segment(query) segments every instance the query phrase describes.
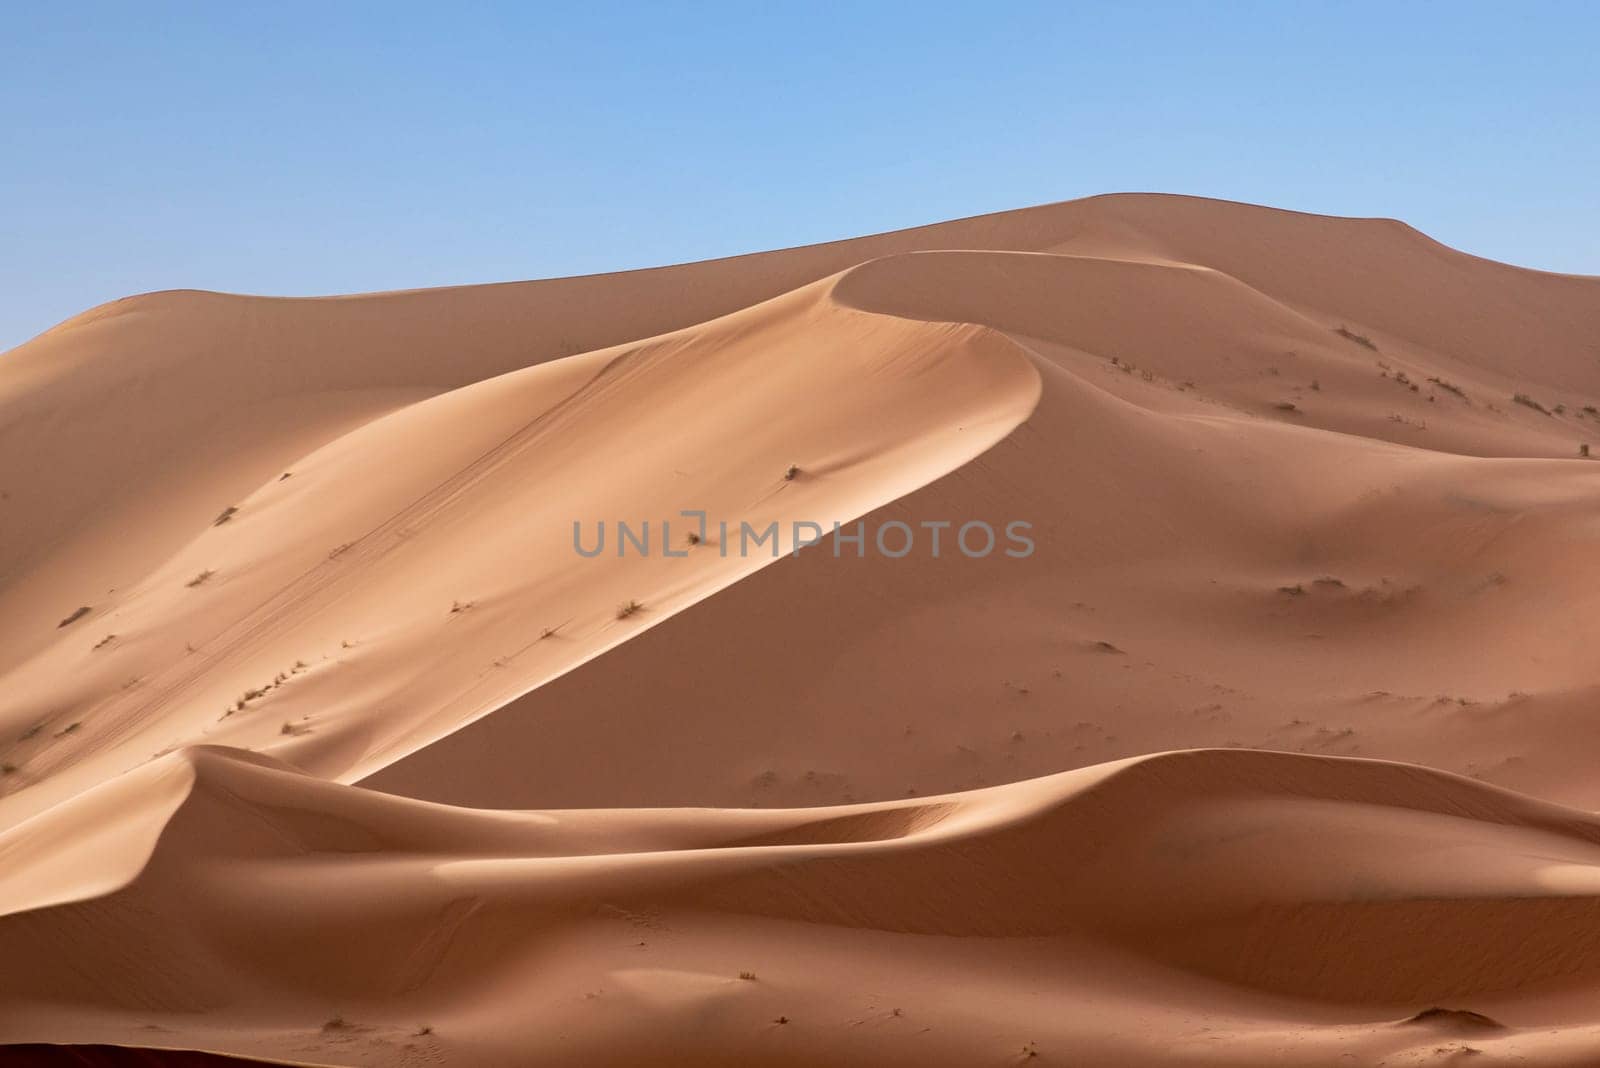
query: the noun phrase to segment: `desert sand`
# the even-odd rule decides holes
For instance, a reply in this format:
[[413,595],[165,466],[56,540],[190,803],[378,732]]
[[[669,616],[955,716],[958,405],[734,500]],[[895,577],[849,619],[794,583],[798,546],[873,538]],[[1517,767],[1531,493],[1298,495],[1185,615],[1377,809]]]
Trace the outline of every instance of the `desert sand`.
[[[639,272],[310,300],[167,291],[104,304],[0,356],[0,1037],[16,1063],[150,1064],[172,1049],[306,1065],[1600,1065],[1600,455],[1600,298],[1600,279],[1526,270],[1455,252],[1396,220],[1331,218],[1187,197],[1117,194],[841,242]],[[793,523],[1028,522],[1035,553],[971,558],[919,537],[906,557],[795,544]],[[655,552],[577,554],[573,523],[652,525]],[[733,551],[720,531],[691,544],[681,510],[781,532],[777,550]]]

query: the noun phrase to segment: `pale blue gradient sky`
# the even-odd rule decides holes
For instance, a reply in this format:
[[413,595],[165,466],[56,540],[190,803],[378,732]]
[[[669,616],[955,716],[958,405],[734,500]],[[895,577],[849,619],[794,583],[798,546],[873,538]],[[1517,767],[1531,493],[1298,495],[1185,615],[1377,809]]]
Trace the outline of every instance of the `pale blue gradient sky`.
[[1600,274],[1600,5],[1432,3],[1011,4],[695,5],[118,4],[18,2],[0,10],[0,349],[87,307],[129,293],[180,286],[276,294],[330,293],[610,271],[825,240],[1102,192],[1144,190],[1193,193],[1336,214],[1396,216],[1473,253],[1547,269]]

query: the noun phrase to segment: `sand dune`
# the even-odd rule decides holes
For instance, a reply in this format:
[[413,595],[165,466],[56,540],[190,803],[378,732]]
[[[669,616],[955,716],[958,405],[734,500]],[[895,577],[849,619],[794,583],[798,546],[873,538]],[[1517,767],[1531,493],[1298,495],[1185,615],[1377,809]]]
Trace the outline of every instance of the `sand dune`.
[[[1600,444],[1600,279],[1532,272],[1459,254],[1394,221],[1324,218],[1190,198],[1117,195],[843,242],[619,275],[304,301],[164,292],[87,311],[0,359],[0,953],[0,1041],[186,1049],[314,1064],[1302,1064],[1363,1063],[1594,1063],[1600,791],[1594,783],[1600,465],[1581,453]],[[1033,555],[934,553],[925,522],[1028,523]],[[795,522],[918,531],[908,555],[794,547]],[[654,552],[615,553],[616,520],[652,525]],[[573,523],[614,537],[592,560],[573,550]],[[775,545],[739,552],[738,524],[780,532]],[[708,513],[707,537],[691,544],[684,509]]]
[[[29,968],[0,978],[5,998],[27,1018],[15,1037],[162,1043],[175,1023],[212,1049],[326,1063],[519,1063],[530,1048],[569,1063],[814,1063],[862,1058],[896,1063],[1001,1063],[1027,1049],[1108,1063],[1148,1063],[1175,1040],[1173,1012],[1203,1020],[1219,1063],[1328,1063],[1338,1049],[1372,1057],[1436,1049],[1447,1035],[1504,1056],[1541,1052],[1549,1013],[1523,1003],[1534,985],[1552,1002],[1588,995],[1597,977],[1595,920],[1600,913],[1600,819],[1411,765],[1246,751],[1190,751],[1146,757],[958,795],[826,809],[485,811],[438,806],[330,783],[237,749],[200,747],[169,756],[7,832],[0,947]],[[1287,1037],[1288,996],[1312,1002],[1319,1026]],[[1449,1016],[1396,1026],[1441,999],[1499,1026]],[[90,832],[114,832],[130,856],[105,858]],[[60,873],[93,869],[116,885],[79,886]],[[1124,1027],[1107,1033],[1106,1004]],[[127,944],[136,929],[156,944]]]

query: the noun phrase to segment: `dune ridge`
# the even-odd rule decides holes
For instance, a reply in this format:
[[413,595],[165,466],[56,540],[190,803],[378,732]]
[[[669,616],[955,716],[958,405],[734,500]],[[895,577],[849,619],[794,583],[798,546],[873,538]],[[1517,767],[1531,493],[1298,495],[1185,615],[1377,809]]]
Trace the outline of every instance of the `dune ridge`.
[[[18,1037],[32,1039],[64,1002],[89,1039],[104,1041],[189,1013],[249,1020],[251,1035],[221,1046],[226,1052],[341,1057],[328,1063],[384,1063],[439,1046],[476,1063],[508,1063],[559,1019],[589,1034],[565,1055],[609,1063],[599,1028],[625,1025],[631,998],[612,1008],[605,982],[673,983],[652,970],[684,968],[686,986],[651,1021],[672,1036],[645,1064],[755,1057],[889,1056],[890,1037],[829,1035],[851,997],[830,995],[794,960],[783,931],[872,932],[886,954],[913,940],[950,967],[989,953],[1026,971],[1031,954],[1104,960],[1220,1018],[1231,1015],[1219,981],[1264,1002],[1288,994],[1321,1001],[1348,1026],[1403,1018],[1443,996],[1499,1021],[1488,1045],[1508,1053],[1526,1048],[1507,978],[1558,993],[1593,989],[1596,955],[1591,932],[1600,901],[1600,820],[1454,776],[1387,762],[1242,751],[1171,752],[958,795],[828,809],[476,811],[419,802],[328,782],[237,749],[203,746],[164,757],[157,768],[185,768],[189,784],[145,864],[115,887],[75,902],[11,900],[0,933],[8,957],[39,964],[5,979],[6,1001],[38,1012]],[[549,1007],[483,1036],[471,1025],[473,996],[534,981],[553,963],[556,978],[603,984],[593,998],[574,987]],[[1149,1037],[1094,1035],[1092,1022],[1069,1008],[1016,1034],[1049,1049],[1079,1050],[1087,1040],[1124,1064],[1156,1054]],[[90,976],[75,964],[130,914],[167,933],[162,952],[108,960]],[[793,1043],[773,1037],[761,1012],[785,999],[811,1011]],[[1363,1038],[1360,1049],[1392,1054],[1435,1039],[1388,1027]],[[962,1048],[920,1055],[949,1064],[1002,1053],[969,1034],[944,1037]],[[1315,1063],[1352,1038],[1333,1028],[1286,1063]],[[871,999],[912,1005],[930,993],[914,975]],[[18,843],[15,829],[0,846],[22,866],[44,836]],[[248,915],[272,936],[240,938],[237,916]],[[694,1007],[723,1006],[708,1029]],[[1310,835],[1323,844],[1314,854],[1295,847]],[[849,957],[833,934],[824,955]],[[344,1026],[306,1028],[320,1013]]]
[[[843,310],[814,287],[693,330],[506,374],[388,414],[287,465],[113,601],[108,611],[58,629],[54,643],[14,671],[10,724],[60,730],[51,713],[64,697],[83,709],[72,745],[51,745],[20,769],[30,789],[0,799],[0,807],[37,807],[177,745],[220,740],[275,751],[331,777],[360,774],[439,737],[793,548],[793,521],[845,521],[956,466],[1010,430],[1033,406],[1038,378],[1010,341],[979,327],[895,320]],[[777,521],[781,544],[762,555],[671,547],[688,559],[666,559],[660,525],[653,555],[584,560],[574,550],[574,525],[665,523],[686,508],[762,530]],[[359,691],[361,707],[402,700],[432,720],[394,710],[350,724],[324,693]],[[297,696],[273,701],[273,719],[255,714],[252,693],[282,686]],[[848,386],[848,394],[825,409],[793,405],[792,398]],[[442,651],[438,628],[450,626],[457,662],[416,666]],[[721,442],[735,440],[739,466],[729,467]],[[641,603],[637,617],[616,618],[618,604]],[[367,645],[381,645],[381,662],[362,663]],[[416,439],[439,443],[423,457],[411,453]],[[833,359],[800,358],[822,344]],[[785,478],[795,460],[804,461],[803,476]]]
[[[1594,777],[1600,468],[1600,279],[1535,272],[1463,255],[1396,221],[1336,219],[1185,197],[1118,194],[804,248],[614,275],[333,298],[262,298],[184,291],[127,298],[69,320],[0,359],[0,955],[0,1043],[193,1050],[305,1064],[1091,1064],[1594,1063],[1600,833]],[[907,555],[795,547],[795,522],[905,526],[919,535]],[[927,523],[1027,523],[1033,555],[934,553]],[[652,524],[654,553],[579,555],[573,525]],[[779,531],[772,551],[729,552],[718,520]],[[690,541],[684,510],[705,510],[711,535]]]

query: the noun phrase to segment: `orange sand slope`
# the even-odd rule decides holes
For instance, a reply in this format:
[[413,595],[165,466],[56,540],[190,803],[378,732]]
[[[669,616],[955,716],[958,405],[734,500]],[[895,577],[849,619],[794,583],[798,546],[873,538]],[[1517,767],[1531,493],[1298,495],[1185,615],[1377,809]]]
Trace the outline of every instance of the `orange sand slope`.
[[[1600,1042],[1600,1026],[1549,1034],[1550,1006],[1590,999],[1600,973],[1600,819],[1441,773],[1392,763],[1242,751],[1187,750],[962,794],[825,809],[484,811],[439,806],[326,782],[237,749],[199,747],[165,757],[11,830],[2,842],[0,950],[29,966],[0,974],[0,989],[30,1037],[186,1043],[328,1063],[1005,1063],[1030,1048],[1065,1063],[1151,1063],[1182,1048],[1181,1063],[1323,1064],[1352,1049],[1365,1058],[1471,1047],[1511,1058]],[[1438,1000],[1473,1008],[1405,1023]],[[85,887],[79,874],[92,868],[105,882]]]
[[[1600,283],[1528,271],[1455,253],[1395,221],[1334,219],[1179,197],[1115,195],[757,256],[606,276],[309,301],[163,292],[104,305],[0,357],[0,973],[0,1040],[198,1049],[316,1064],[1293,1064],[1438,1062],[1588,1064],[1600,1060],[1596,930],[1600,789],[1588,759],[1600,743],[1600,462]],[[794,522],[851,522],[922,530],[909,556],[792,548]],[[1033,556],[934,554],[922,522],[1029,522]],[[572,525],[651,522],[652,553],[577,555]],[[742,556],[717,524],[779,525],[780,540]],[[681,509],[708,513],[708,538],[691,545]]]

